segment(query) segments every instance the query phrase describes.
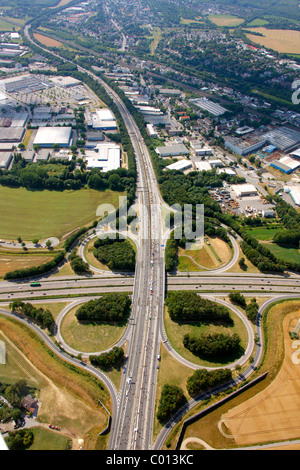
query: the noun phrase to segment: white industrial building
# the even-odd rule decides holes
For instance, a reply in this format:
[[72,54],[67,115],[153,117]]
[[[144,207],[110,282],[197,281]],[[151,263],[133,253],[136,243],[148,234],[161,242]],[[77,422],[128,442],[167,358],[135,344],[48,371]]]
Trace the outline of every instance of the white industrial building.
[[182,159],[184,160],[179,160],[176,162],[167,166],[166,169],[169,170],[185,171],[186,170],[192,168],[192,163],[190,160]]
[[13,157],[11,153],[9,152],[0,152],[0,168],[3,169],[8,169]]
[[115,118],[112,112],[107,108],[100,108],[94,112],[86,111],[85,116],[86,122],[88,127],[99,130],[117,130],[117,123]]
[[81,82],[78,80],[70,76],[55,76],[49,79],[49,80],[55,84],[55,85],[60,86],[64,88],[68,88],[79,85]]
[[158,155],[162,157],[173,156],[189,155],[189,151],[184,144],[176,144],[174,145],[165,146],[161,147],[157,147],[155,150]]
[[221,174],[224,173],[230,175],[236,175],[236,171],[235,173],[234,169],[226,167],[227,168],[218,168],[217,170],[217,174]]
[[284,188],[284,191],[289,193],[293,201],[296,205],[300,206],[300,185],[296,185],[294,186],[289,186]]
[[61,147],[69,147],[72,143],[72,127],[40,127],[37,132],[34,140],[33,145],[37,145],[40,147],[44,147],[48,148],[53,147],[54,144],[58,144],[60,148]]
[[225,166],[224,165],[222,161],[223,160],[217,159],[212,159],[214,160],[209,160],[209,162],[212,168],[221,167]]
[[146,131],[148,135],[148,136],[153,137],[154,137],[154,138],[158,136],[158,135],[153,125],[148,123],[147,125],[146,123]]
[[219,104],[207,99],[208,98],[197,98],[188,100],[201,109],[207,111],[211,114],[217,117],[222,115],[228,111],[227,109],[220,105]]
[[205,161],[201,161],[199,162],[194,162],[195,166],[197,171],[208,171],[212,170],[212,167],[209,162]]
[[156,108],[148,106],[138,106],[140,105],[136,106],[139,111],[144,115],[152,115],[156,116],[163,115],[163,112],[158,108]]
[[209,146],[205,145],[204,145],[200,142],[193,142],[191,141],[190,143],[191,147],[194,151],[197,156],[201,156],[210,155],[212,154],[212,150]]
[[118,169],[121,165],[121,147],[116,143],[112,142],[98,143],[93,150],[85,152],[85,160],[87,164],[87,169],[90,170],[97,167],[100,171],[105,172]]
[[258,194],[258,192],[256,188],[253,184],[249,184],[245,183],[245,184],[236,185],[232,185],[231,187],[238,197],[253,196],[257,196]]

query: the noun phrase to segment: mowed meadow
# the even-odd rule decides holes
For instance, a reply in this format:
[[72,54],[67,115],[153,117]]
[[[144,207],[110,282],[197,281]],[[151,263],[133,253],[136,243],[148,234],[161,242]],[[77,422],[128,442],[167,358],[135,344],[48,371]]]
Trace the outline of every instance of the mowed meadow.
[[119,197],[122,193],[107,190],[103,191],[97,191],[91,189],[57,191],[30,191],[23,188],[10,188],[1,186],[0,189],[0,198],[1,202],[0,209],[0,238],[8,240],[14,240],[19,236],[26,241],[30,241],[36,238],[41,239],[49,237],[55,237],[60,238],[76,229],[91,223],[97,219],[96,212],[99,205],[104,204],[110,204],[116,208],[119,206]]

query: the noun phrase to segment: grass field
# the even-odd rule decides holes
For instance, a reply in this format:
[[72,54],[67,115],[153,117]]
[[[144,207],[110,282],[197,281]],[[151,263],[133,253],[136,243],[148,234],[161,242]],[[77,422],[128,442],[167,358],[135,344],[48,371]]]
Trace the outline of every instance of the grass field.
[[58,48],[62,46],[62,43],[56,40],[40,34],[36,33],[34,33],[34,36],[36,40],[37,40],[42,44],[49,47],[58,47]]
[[209,238],[209,244],[205,241],[204,245],[201,249],[197,250],[186,250],[182,248],[179,248],[178,253],[178,271],[200,271],[204,269],[213,269],[218,267],[225,263],[229,262],[231,256],[231,252],[229,246],[222,240],[216,237],[212,238]]
[[126,325],[119,326],[115,324],[101,323],[79,323],[75,315],[75,314],[79,307],[73,309],[64,317],[61,328],[61,333],[66,343],[71,347],[78,350],[89,353],[94,352],[103,351],[113,346],[121,337],[124,332]]
[[[94,428],[98,431],[96,435],[106,426],[107,416],[98,402],[99,397],[110,409],[110,398],[108,392],[99,387],[100,383],[84,372],[69,366],[50,352],[44,344],[25,326],[20,325],[17,321],[11,321],[0,315],[0,337],[6,346],[6,365],[0,367],[0,381],[6,383],[13,383],[17,380],[24,378],[28,384],[36,389],[39,400],[39,407],[38,416],[40,423],[57,425],[61,427],[61,434],[72,438],[74,442],[80,438],[84,439],[84,449],[96,449],[99,442],[91,442]],[[61,446],[61,442],[57,445]]]
[[280,228],[280,227],[269,228],[267,227],[254,227],[256,228],[247,229],[246,231],[253,237],[261,241],[272,240],[274,235],[275,235]]
[[263,26],[270,23],[269,22],[269,21],[262,19],[257,18],[251,21],[251,22],[247,24],[247,28],[248,26],[253,27],[258,27]]
[[35,238],[42,239],[53,236],[59,238],[68,233],[76,229],[92,222],[96,219],[96,211],[99,205],[106,203],[112,204],[114,207],[118,207],[118,200],[120,193],[107,190],[102,192],[88,189],[84,189],[76,191],[64,191],[60,192],[52,191],[29,191],[23,188],[15,189],[1,186],[0,189],[0,198],[1,202],[0,211],[0,238],[10,240],[14,240],[20,235],[24,241],[30,241]]
[[267,243],[265,246],[273,253],[274,253],[276,257],[285,261],[290,262],[300,263],[300,249],[294,248],[282,247],[278,245],[271,243]]
[[224,26],[233,27],[238,26],[244,22],[245,20],[242,18],[237,17],[232,15],[225,15],[219,14],[221,15],[209,15],[209,20],[218,26]]
[[223,361],[213,363],[207,360],[202,359],[196,356],[183,346],[183,338],[185,334],[189,333],[197,337],[201,334],[215,333],[230,334],[237,333],[241,339],[241,347],[245,349],[247,342],[247,333],[241,319],[235,314],[230,312],[230,316],[233,321],[233,325],[230,325],[199,322],[193,322],[179,323],[172,321],[166,307],[165,312],[165,329],[170,342],[174,349],[184,358],[203,367],[221,367],[236,359],[231,358]]
[[249,39],[255,43],[282,53],[299,53],[300,47],[300,31],[292,30],[268,29],[261,27],[256,28],[250,28],[255,32],[262,33],[264,37],[251,34],[246,34]]
[[10,31],[19,30],[20,28],[9,22],[1,18],[0,21],[0,31]]

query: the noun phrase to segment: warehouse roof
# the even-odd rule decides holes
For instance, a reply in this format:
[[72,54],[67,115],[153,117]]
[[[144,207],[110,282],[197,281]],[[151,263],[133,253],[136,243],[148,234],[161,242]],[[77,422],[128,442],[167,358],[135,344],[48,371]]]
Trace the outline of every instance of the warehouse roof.
[[65,146],[69,146],[71,138],[72,131],[72,127],[40,127],[38,130],[34,140],[33,145],[50,146],[57,144]]
[[12,127],[8,128],[0,128],[0,141],[3,142],[20,142],[24,136],[25,130],[23,127]]
[[166,167],[167,170],[175,170],[184,171],[184,170],[189,168],[192,167],[192,162],[189,160],[185,160],[185,159],[183,160],[179,160],[176,162]]
[[257,194],[258,192],[255,186],[252,184],[245,183],[245,184],[236,185],[232,185],[232,189],[236,192],[237,195],[250,194]]
[[159,155],[163,155],[165,156],[170,155],[174,155],[189,154],[189,151],[184,144],[174,144],[174,145],[158,147],[157,146],[156,151]]

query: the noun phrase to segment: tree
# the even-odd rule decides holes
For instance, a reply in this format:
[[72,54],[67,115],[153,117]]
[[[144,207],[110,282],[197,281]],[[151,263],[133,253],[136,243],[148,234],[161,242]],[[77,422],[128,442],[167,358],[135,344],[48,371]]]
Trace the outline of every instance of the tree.
[[165,424],[176,412],[179,409],[184,405],[187,401],[182,389],[174,385],[165,384],[162,390],[157,413],[157,417],[161,424]]

